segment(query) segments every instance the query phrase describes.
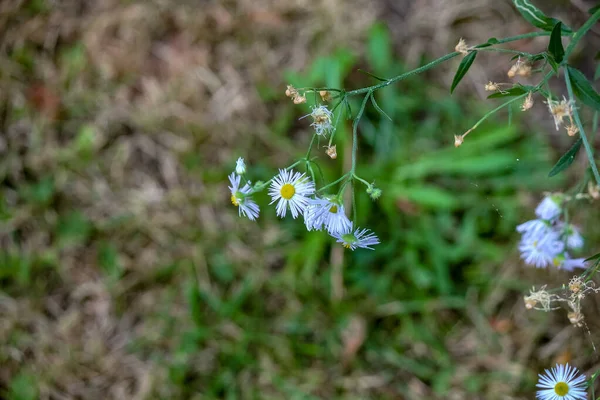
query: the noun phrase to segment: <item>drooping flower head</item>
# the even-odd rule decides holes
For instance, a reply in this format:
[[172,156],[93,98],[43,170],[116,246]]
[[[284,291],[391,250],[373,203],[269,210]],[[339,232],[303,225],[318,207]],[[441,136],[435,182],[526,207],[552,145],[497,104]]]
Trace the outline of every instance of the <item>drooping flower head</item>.
[[303,214],[309,204],[309,197],[314,193],[315,187],[313,182],[303,174],[292,170],[288,171],[282,169],[279,173],[273,180],[269,189],[269,194],[272,199],[271,204],[277,201],[276,212],[279,217],[285,217],[288,206],[294,219]]
[[577,369],[568,365],[568,363],[565,365],[558,364],[550,370],[545,370],[545,375],[539,374],[539,380],[536,386],[541,389],[537,391],[536,398],[540,400],[583,400],[588,398],[585,389],[585,375],[581,375]]
[[380,243],[380,242],[376,235],[367,229],[363,229],[357,228],[353,233],[353,223],[351,222],[350,226],[345,231],[332,234],[333,237],[337,239],[337,242],[342,244],[346,248],[353,250],[359,247],[374,250],[370,246],[375,245]]
[[250,185],[248,182],[240,189],[240,181],[241,177],[232,172],[228,177],[231,184],[229,187],[231,194],[231,200],[232,204],[238,207],[240,216],[245,216],[252,221],[258,218],[260,210],[258,205],[251,199],[252,190]]
[[306,210],[304,216],[306,226],[308,230],[320,230],[324,228],[331,234],[342,232],[344,232],[351,226],[351,222],[347,217],[345,213],[344,207],[340,200],[334,197],[326,197],[320,198],[311,199],[309,205]]
[[559,130],[560,125],[563,123],[563,118],[568,117],[572,122],[573,106],[574,108],[572,100],[568,100],[564,98],[559,102],[548,98],[547,102],[549,110],[554,119],[556,130]]

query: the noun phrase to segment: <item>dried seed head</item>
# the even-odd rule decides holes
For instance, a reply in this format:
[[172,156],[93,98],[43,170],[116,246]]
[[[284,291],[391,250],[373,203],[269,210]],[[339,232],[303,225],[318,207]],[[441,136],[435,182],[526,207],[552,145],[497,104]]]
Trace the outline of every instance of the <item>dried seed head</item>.
[[576,312],[569,312],[567,315],[569,320],[571,324],[576,326],[579,327],[583,326],[584,318],[583,314],[578,311],[574,311]]
[[575,136],[579,131],[576,125],[571,124],[566,127],[566,128],[568,136]]
[[466,56],[467,55],[468,55],[469,48],[463,38],[460,38],[459,42],[458,43],[455,47],[455,51],[460,53]]
[[496,91],[500,90],[500,88],[499,84],[491,81],[490,81],[484,86],[485,91]]
[[287,85],[287,90],[286,88],[285,94],[286,96],[292,98],[297,96],[298,94],[297,90],[291,85]]
[[533,98],[533,93],[531,92],[530,91],[528,95],[525,99],[521,107],[521,110],[524,111],[531,109],[534,103]]
[[559,130],[560,125],[563,123],[563,119],[567,117],[572,121],[573,104],[571,100],[566,100],[563,96],[563,100],[559,102],[550,99],[546,102],[548,105],[549,111],[554,119],[556,130]]
[[296,104],[301,104],[306,102],[306,98],[304,96],[298,95],[294,97],[293,98],[293,103]]
[[321,97],[322,101],[327,102],[331,100],[332,98],[331,93],[328,91],[323,90],[319,92],[319,94]]
[[524,301],[526,309],[532,309],[536,306],[537,302],[536,300],[531,298],[527,296],[525,296],[524,299]]
[[518,75],[523,77],[527,77],[531,76],[532,69],[531,65],[526,63],[522,63],[516,71]]
[[454,135],[455,142],[454,143],[455,147],[459,147],[464,141],[464,136],[462,135]]
[[326,153],[331,159],[335,159],[337,158],[336,145],[332,145],[334,146],[324,146],[327,147]]
[[580,292],[584,286],[584,284],[582,280],[579,276],[574,276],[569,282],[568,287],[571,292],[576,295]]

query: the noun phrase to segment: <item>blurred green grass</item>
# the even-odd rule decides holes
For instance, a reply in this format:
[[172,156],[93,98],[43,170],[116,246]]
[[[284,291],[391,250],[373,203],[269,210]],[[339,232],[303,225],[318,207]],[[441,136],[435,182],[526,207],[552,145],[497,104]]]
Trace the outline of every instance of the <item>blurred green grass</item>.
[[[136,392],[145,398],[227,399],[412,398],[513,398],[533,392],[537,361],[523,365],[533,353],[519,338],[525,334],[533,343],[545,334],[540,328],[511,318],[530,282],[519,278],[514,228],[523,218],[524,193],[548,190],[562,181],[545,179],[551,167],[550,151],[539,136],[524,132],[515,117],[509,127],[503,115],[474,131],[460,148],[453,148],[453,136],[469,128],[490,106],[471,99],[453,97],[426,77],[416,77],[376,93],[377,102],[393,121],[369,107],[360,127],[359,174],[383,188],[383,197],[375,203],[357,186],[358,225],[372,228],[383,242],[373,251],[342,252],[323,232],[306,232],[301,221],[277,221],[265,195],[258,195],[263,211],[257,225],[237,217],[237,210],[227,204],[226,178],[237,156],[248,156],[252,178],[266,180],[287,161],[302,154],[308,142],[308,124],[297,119],[310,110],[284,101],[282,87],[259,82],[255,92],[274,112],[255,142],[235,137],[215,144],[206,128],[130,109],[132,121],[100,127],[90,115],[105,107],[92,101],[94,93],[68,90],[90,63],[79,42],[61,52],[58,69],[64,73],[58,89],[73,96],[64,100],[57,130],[29,103],[10,105],[7,125],[24,120],[32,121],[29,142],[21,147],[13,143],[0,162],[2,237],[0,268],[2,331],[0,389],[4,397],[15,400],[38,398],[40,392],[75,393],[87,398],[126,397]],[[405,66],[395,57],[387,28],[377,24],[368,33],[363,57],[346,48],[314,60],[304,72],[286,71],[286,80],[298,86],[356,87],[369,84],[370,78],[356,72],[359,67],[386,77],[404,72]],[[323,175],[330,181],[343,173],[350,147],[350,121],[341,121],[336,138],[339,157],[332,162],[319,147]],[[11,56],[27,75],[34,67],[37,50],[25,48]],[[167,182],[147,190],[120,191],[118,185],[148,177]],[[181,127],[181,137],[192,144],[179,151],[165,132]],[[215,148],[227,144],[227,162],[216,163]],[[176,165],[178,186],[168,182],[171,163]],[[343,298],[334,292],[338,273],[342,274]],[[531,316],[542,325],[547,324],[547,316]],[[148,146],[145,137],[157,141],[157,146]],[[148,200],[143,208],[135,201]]]

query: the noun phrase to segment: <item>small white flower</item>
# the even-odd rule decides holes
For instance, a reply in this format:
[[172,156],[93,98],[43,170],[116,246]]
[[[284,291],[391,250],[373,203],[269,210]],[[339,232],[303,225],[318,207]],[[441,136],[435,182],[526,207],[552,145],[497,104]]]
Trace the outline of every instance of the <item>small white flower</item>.
[[315,188],[314,183],[304,174],[292,171],[280,170],[279,174],[274,178],[269,189],[269,194],[272,198],[271,204],[277,201],[276,212],[279,217],[285,217],[289,205],[290,210],[294,219],[299,215],[303,214],[308,205],[310,200],[308,196],[313,195]]
[[367,229],[363,229],[357,228],[353,233],[353,223],[351,222],[349,227],[342,232],[332,234],[333,237],[337,239],[337,242],[342,244],[346,248],[354,250],[358,247],[374,250],[368,246],[379,244],[380,242],[376,235]]
[[561,211],[560,203],[560,199],[557,195],[545,197],[542,201],[536,208],[535,212],[538,217],[542,219],[548,220],[552,220],[560,215]]
[[576,367],[570,367],[567,362],[566,366],[558,364],[550,370],[545,370],[545,375],[539,374],[539,380],[536,386],[541,389],[537,391],[536,398],[540,400],[584,400],[588,398],[585,389],[585,375],[581,375]]
[[260,210],[258,205],[251,199],[251,195],[252,191],[251,186],[247,182],[240,190],[239,186],[241,177],[232,172],[228,177],[232,186],[228,186],[231,192],[231,202],[239,208],[239,216],[245,216],[252,221],[256,219],[259,215]]
[[315,129],[317,135],[326,135],[334,129],[332,123],[332,118],[333,114],[325,105],[321,105],[317,107],[313,107],[312,111],[310,115],[313,119],[313,123],[311,124]]
[[320,230],[324,228],[331,234],[345,231],[351,226],[351,222],[346,216],[343,204],[342,204],[334,199],[320,198],[310,199],[310,203],[305,212],[305,224],[308,230]]
[[235,170],[238,175],[244,175],[246,171],[246,166],[243,158],[240,157],[236,162],[236,168]]

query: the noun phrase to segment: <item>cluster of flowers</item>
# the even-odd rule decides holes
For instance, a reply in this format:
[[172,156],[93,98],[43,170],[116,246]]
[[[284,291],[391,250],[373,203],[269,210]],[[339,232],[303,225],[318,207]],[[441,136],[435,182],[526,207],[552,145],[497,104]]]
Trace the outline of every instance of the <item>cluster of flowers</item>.
[[562,399],[569,400],[583,400],[587,399],[586,388],[586,379],[585,375],[580,374],[577,368],[571,366],[567,363],[566,365],[557,364],[554,368],[545,371],[545,375],[539,374],[539,380],[537,386],[539,389],[536,394],[536,398],[542,400],[558,400]]
[[[367,229],[354,229],[353,224],[346,215],[341,199],[336,196],[317,196],[314,182],[304,174],[290,170],[280,170],[278,175],[271,179],[268,193],[272,200],[270,204],[276,203],[276,215],[282,218],[286,216],[288,209],[295,220],[299,215],[303,217],[307,230],[325,230],[340,243],[345,247],[354,250],[359,247],[373,250],[370,246],[380,243],[378,237]],[[243,158],[238,158],[236,166],[236,171],[229,176],[231,197],[232,203],[239,208],[239,215],[254,220],[259,216],[260,208],[252,199],[252,194],[263,189],[267,185],[259,182],[253,186],[248,181],[241,187],[241,180],[246,171],[246,167]]]
[[587,268],[583,258],[572,259],[568,251],[580,249],[583,245],[583,238],[575,227],[560,220],[564,198],[563,194],[554,194],[544,198],[535,211],[537,219],[531,220],[517,226],[517,230],[522,236],[519,246],[521,257],[526,264],[541,268],[553,265],[560,269],[571,271],[575,268]]

